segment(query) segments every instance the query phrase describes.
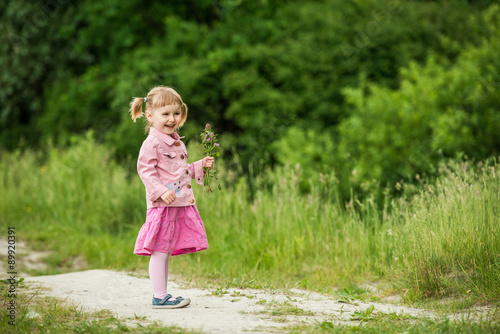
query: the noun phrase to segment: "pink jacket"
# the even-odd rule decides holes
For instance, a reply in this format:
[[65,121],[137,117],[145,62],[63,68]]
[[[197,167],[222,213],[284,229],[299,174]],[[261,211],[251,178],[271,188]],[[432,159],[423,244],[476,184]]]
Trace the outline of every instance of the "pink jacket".
[[[151,126],[149,135],[144,141],[140,150],[137,165],[138,173],[146,188],[147,208],[164,206],[175,207],[189,206],[195,204],[195,200],[191,184],[191,178],[195,179],[198,184],[203,185],[203,179],[205,172],[202,167],[202,159],[190,164],[187,163],[188,155],[184,143],[179,139],[184,138],[175,133],[171,136],[163,133]],[[167,205],[160,197],[168,190],[172,190],[178,196],[173,202]]]

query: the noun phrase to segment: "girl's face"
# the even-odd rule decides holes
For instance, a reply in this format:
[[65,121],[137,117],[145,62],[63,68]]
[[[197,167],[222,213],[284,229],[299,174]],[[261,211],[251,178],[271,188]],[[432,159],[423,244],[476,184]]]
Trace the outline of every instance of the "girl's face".
[[153,110],[152,112],[146,111],[146,116],[148,120],[152,123],[152,126],[161,132],[169,135],[173,134],[179,125],[181,121],[181,110],[180,105],[169,105],[164,107]]

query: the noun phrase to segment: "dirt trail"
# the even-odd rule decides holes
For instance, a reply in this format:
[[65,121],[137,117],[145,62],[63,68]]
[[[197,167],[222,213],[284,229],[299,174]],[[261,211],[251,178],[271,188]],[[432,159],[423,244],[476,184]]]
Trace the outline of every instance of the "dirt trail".
[[[90,270],[50,276],[27,277],[25,281],[30,283],[31,291],[36,291],[40,285],[51,289],[38,289],[39,295],[48,295],[66,299],[88,310],[109,309],[119,318],[128,318],[127,323],[131,324],[136,316],[145,316],[147,320],[136,320],[143,323],[147,321],[158,321],[167,326],[175,325],[180,327],[200,330],[207,333],[241,333],[249,331],[267,333],[281,327],[286,327],[296,324],[314,324],[318,322],[329,321],[335,324],[348,323],[355,325],[361,321],[352,319],[355,311],[365,311],[370,305],[374,305],[373,315],[384,313],[406,314],[416,317],[435,317],[434,313],[424,310],[388,304],[367,302],[342,303],[330,296],[294,289],[287,293],[272,293],[261,290],[247,289],[229,289],[229,291],[221,291],[216,295],[207,289],[182,288],[172,280],[169,284],[169,293],[189,298],[193,301],[187,308],[170,310],[150,308],[152,295],[149,278],[138,278],[126,273],[107,270]],[[303,309],[294,315],[285,309],[298,311],[293,306]],[[282,315],[272,315],[271,310],[275,310]]]

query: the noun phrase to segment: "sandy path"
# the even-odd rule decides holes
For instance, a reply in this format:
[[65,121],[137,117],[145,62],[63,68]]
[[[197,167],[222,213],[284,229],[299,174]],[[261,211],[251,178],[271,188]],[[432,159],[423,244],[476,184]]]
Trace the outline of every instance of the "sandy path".
[[[90,270],[86,271],[47,276],[27,277],[25,282],[30,282],[31,289],[36,291],[39,284],[50,289],[38,289],[39,295],[50,295],[69,300],[88,310],[109,309],[119,318],[127,317],[144,316],[151,321],[158,321],[167,326],[175,325],[180,327],[200,330],[207,333],[242,333],[248,331],[267,333],[280,327],[307,323],[311,324],[324,321],[330,321],[336,324],[343,323],[357,324],[360,320],[351,320],[355,311],[364,311],[371,305],[375,306],[374,314],[395,312],[399,314],[403,313],[417,317],[436,316],[431,312],[417,309],[380,303],[370,303],[357,302],[353,304],[339,303],[334,297],[293,289],[288,294],[246,289],[242,290],[232,289],[220,296],[213,295],[211,290],[205,289],[182,288],[172,280],[169,284],[169,293],[190,298],[192,302],[187,308],[170,310],[151,309],[152,289],[148,278],[137,278],[126,273],[107,270]],[[269,311],[284,304],[290,306],[294,305],[305,311],[311,311],[306,315],[290,315],[272,316]]]

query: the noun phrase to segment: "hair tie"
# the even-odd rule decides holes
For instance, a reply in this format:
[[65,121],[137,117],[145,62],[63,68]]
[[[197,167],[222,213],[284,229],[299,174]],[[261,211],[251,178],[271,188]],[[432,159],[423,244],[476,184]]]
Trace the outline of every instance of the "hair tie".
[[147,99],[147,97],[144,98],[144,103],[146,103]]

